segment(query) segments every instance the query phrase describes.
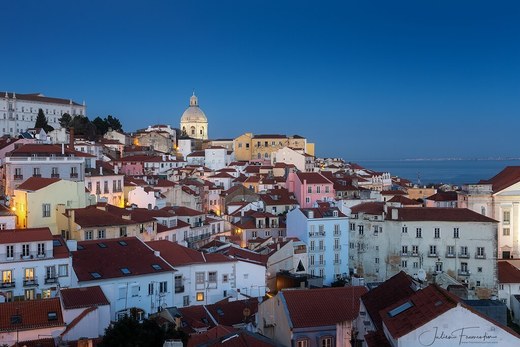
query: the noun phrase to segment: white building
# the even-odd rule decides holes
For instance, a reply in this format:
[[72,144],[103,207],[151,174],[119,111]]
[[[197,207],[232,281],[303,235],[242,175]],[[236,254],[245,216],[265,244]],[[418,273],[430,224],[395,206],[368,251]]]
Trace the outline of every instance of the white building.
[[290,238],[284,241],[280,240],[274,245],[275,249],[269,256],[267,260],[267,285],[271,291],[276,291],[276,276],[279,271],[287,271],[294,274],[306,274],[308,270],[308,258],[307,245],[303,242],[295,238]]
[[482,295],[489,297],[495,289],[496,277],[495,239],[497,222],[492,219],[466,209],[409,207],[401,208],[388,208],[382,203],[365,203],[352,207],[350,218],[350,261],[353,272],[371,281],[385,280],[401,271],[417,277],[424,270],[428,280],[432,280],[432,276],[439,273],[445,273],[477,292],[481,291]]
[[211,170],[219,170],[225,167],[234,161],[234,156],[233,151],[230,151],[223,147],[217,146],[212,146],[205,149],[204,152],[204,165]]
[[75,102],[70,99],[65,99],[50,97],[45,97],[42,93],[24,94],[20,94],[5,92],[0,92],[0,131],[4,134],[15,136],[22,132],[34,127],[39,110],[42,109],[47,119],[49,125],[56,129],[60,127],[59,120],[64,113],[68,113],[73,117],[77,115],[86,116],[86,107],[84,101],[82,105]]
[[227,297],[232,297],[239,300],[249,297],[263,297],[266,291],[265,280],[265,267],[261,265],[239,260],[217,253],[210,253],[206,254],[165,240],[148,242],[147,245],[156,251],[167,262],[178,271],[174,273],[175,291],[174,306],[181,307],[193,305],[211,304],[219,301]]
[[89,194],[96,195],[96,202],[106,202],[112,205],[123,207],[125,202],[124,201],[123,185],[124,175],[119,173],[119,168],[116,166],[113,167],[109,164],[104,162],[100,162],[97,168],[87,169],[85,175],[85,185],[89,192]]
[[291,164],[295,165],[298,170],[304,172],[312,172],[314,169],[314,157],[306,153],[304,149],[295,149],[287,147],[284,147],[279,149],[271,154],[271,161],[272,165],[279,163]]
[[511,166],[506,168],[489,180],[483,180],[476,184],[465,185],[459,194],[458,207],[468,208],[483,215],[493,218],[499,222],[498,227],[498,258],[505,259],[516,258],[520,258],[520,166]]
[[193,94],[190,98],[190,103],[189,107],[185,110],[180,120],[180,124],[181,134],[189,136],[195,139],[208,140],[208,121],[205,114],[199,107],[198,103],[198,99],[193,92]]
[[308,273],[323,278],[323,283],[329,285],[333,282],[347,275],[349,271],[349,246],[348,218],[336,208],[322,206],[318,208],[296,208],[290,211],[287,215],[287,237],[295,236],[308,245],[307,250],[309,254],[309,258]]
[[17,299],[31,300],[39,298],[50,298],[55,296],[58,287],[69,287],[71,283],[71,259],[67,246],[61,237],[53,237],[49,228],[36,228],[32,229],[21,229],[5,230],[0,232],[0,270],[1,274],[0,293],[8,302]]
[[111,239],[77,242],[77,249],[72,249],[74,275],[72,284],[76,287],[100,286],[110,303],[110,320],[117,320],[130,314],[132,308],[141,319],[166,307],[172,306],[174,298],[173,275],[175,270],[150,248],[140,240],[134,237]]
[[[520,266],[520,263],[517,261],[513,261],[517,264],[515,265],[509,261],[503,260],[499,260],[497,266],[498,264],[498,298],[507,305],[509,309],[512,309],[512,304],[515,302],[514,297],[520,295],[520,269],[516,266]],[[520,320],[520,317],[516,317],[515,316],[516,320]]]

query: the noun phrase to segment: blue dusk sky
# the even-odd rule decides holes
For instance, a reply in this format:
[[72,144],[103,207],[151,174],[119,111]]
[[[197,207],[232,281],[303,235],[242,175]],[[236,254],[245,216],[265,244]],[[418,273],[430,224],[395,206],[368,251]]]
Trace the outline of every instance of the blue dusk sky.
[[315,142],[318,156],[340,156],[348,160],[457,157],[520,156],[518,143],[520,124],[520,1],[280,1],[187,1],[3,1],[0,25],[0,89],[24,93],[40,92],[44,95],[86,101],[89,119],[110,114],[120,118],[127,132],[162,122],[176,127],[194,89],[209,120],[210,138],[233,138],[245,132],[299,134]]

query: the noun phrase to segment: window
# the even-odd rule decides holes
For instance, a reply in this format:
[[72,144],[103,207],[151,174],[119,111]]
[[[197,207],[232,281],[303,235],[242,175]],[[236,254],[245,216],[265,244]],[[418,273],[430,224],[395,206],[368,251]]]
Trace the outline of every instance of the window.
[[167,291],[167,282],[165,281],[161,282],[159,282],[159,292],[162,293],[166,293]]
[[42,217],[50,217],[51,211],[51,207],[49,203],[45,203],[43,204],[42,205]]
[[334,227],[334,233],[335,235],[339,235],[340,233],[340,226],[339,224],[335,224]]
[[127,230],[126,226],[124,227],[120,227],[120,237],[126,237],[127,235]]
[[92,240],[93,238],[93,231],[91,230],[85,230],[85,240]]
[[456,238],[459,238],[459,228],[454,228],[454,236],[452,237]]
[[257,231],[253,231],[252,230],[251,235],[252,238],[256,238],[257,236]]
[[99,194],[101,193],[100,182],[98,182],[100,181],[96,182],[96,192],[94,193]]
[[106,237],[106,233],[105,229],[98,229],[98,239],[104,239]]
[[312,187],[310,186],[308,186],[308,190],[307,188],[308,193],[312,193]]
[[461,265],[461,272],[463,273],[467,273],[468,271],[468,263],[462,262]]
[[363,225],[359,225],[358,228],[359,235],[363,235],[364,233],[364,227]]
[[38,167],[34,168],[33,169],[33,176],[36,177],[41,177],[41,173],[40,168],[36,168]]
[[404,226],[402,228],[402,233],[407,233],[407,228],[408,227]]
[[214,272],[208,272],[208,282],[212,283],[216,283],[217,281],[217,272],[213,271]]
[[34,268],[26,268],[24,271],[24,281],[33,281],[34,279]]
[[482,269],[484,269],[482,267],[478,267],[477,270],[477,272],[482,273]]
[[476,254],[477,258],[484,258],[485,256],[485,251],[484,247],[477,247],[477,252]]
[[136,297],[139,296],[139,286],[137,285],[133,285],[133,287],[132,285],[130,289],[131,295],[132,297]]
[[310,203],[310,198],[308,197],[306,197],[305,201],[307,202],[305,203]]
[[118,290],[118,299],[124,299],[126,296],[126,287],[119,287]]
[[379,264],[379,258],[375,258],[375,263],[378,264]]
[[402,255],[408,255],[408,247],[409,246],[406,245],[402,246]]
[[107,194],[109,193],[109,190],[108,181],[104,181],[104,193]]
[[222,281],[223,283],[227,283],[228,281],[228,276],[227,274],[223,274],[222,277]]
[[413,268],[415,269],[419,268],[419,263],[417,262],[413,262]]
[[467,246],[461,246],[460,249],[460,256],[466,256],[468,255]]
[[503,228],[503,235],[505,236],[509,236],[510,234],[510,228]]
[[412,248],[412,255],[418,255],[418,247],[417,245],[413,245]]
[[422,238],[422,228],[416,228],[416,238]]
[[314,266],[315,262],[315,260],[314,255],[311,255],[310,258],[310,266]]
[[183,295],[183,306],[189,306],[190,302],[189,299],[189,295],[185,295],[184,297]]
[[14,256],[14,246],[12,245],[7,245],[6,248],[6,254],[7,258],[13,258]]
[[318,186],[316,188],[316,193],[321,193],[321,188],[322,187]]
[[3,287],[5,287],[13,282],[12,274],[12,270],[6,270],[2,271],[2,281]]
[[453,256],[454,256],[454,251],[455,253],[454,246],[447,246],[447,255],[448,257]]
[[38,243],[37,248],[37,256],[45,256],[45,243]]
[[349,230],[351,231],[355,231],[355,225],[356,227],[355,223],[349,223]]
[[195,277],[196,280],[196,284],[204,284],[205,280],[205,273],[203,272],[196,272]]
[[503,214],[503,223],[505,224],[509,224],[510,222],[510,211],[504,211]]
[[436,245],[430,245],[430,251],[429,255],[432,256],[437,256],[437,250]]
[[309,340],[307,339],[301,339],[297,340],[297,342],[296,347],[309,347]]
[[154,284],[152,281],[150,284],[149,282],[148,291],[148,295],[153,295],[154,291]]
[[51,176],[53,178],[58,178],[59,176],[59,168],[57,167],[52,167]]
[[29,244],[23,244],[22,247],[22,257],[28,257],[30,252]]
[[204,293],[202,292],[197,292],[196,295],[196,300],[199,301],[204,301]]
[[407,260],[402,260],[401,263],[401,267],[406,268],[407,266]]
[[320,347],[332,347],[333,345],[333,338],[331,337],[325,337],[320,339]]
[[66,264],[60,264],[58,267],[58,276],[60,277],[64,277],[68,276],[68,265]]
[[46,269],[46,279],[52,279],[56,278],[56,267],[54,266],[47,266]]
[[440,239],[440,228],[434,228],[434,238],[438,239],[439,237]]
[[34,300],[35,298],[35,290],[33,289],[26,289],[25,288],[24,293],[25,300]]

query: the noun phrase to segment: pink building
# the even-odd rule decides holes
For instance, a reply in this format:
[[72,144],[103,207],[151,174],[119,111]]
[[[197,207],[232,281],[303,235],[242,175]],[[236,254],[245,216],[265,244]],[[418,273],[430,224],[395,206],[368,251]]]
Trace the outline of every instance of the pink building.
[[312,207],[316,201],[332,200],[336,196],[333,187],[333,183],[320,173],[314,172],[298,172],[296,173],[292,172],[288,174],[287,183],[287,188],[290,192],[294,193],[301,207],[306,208]]

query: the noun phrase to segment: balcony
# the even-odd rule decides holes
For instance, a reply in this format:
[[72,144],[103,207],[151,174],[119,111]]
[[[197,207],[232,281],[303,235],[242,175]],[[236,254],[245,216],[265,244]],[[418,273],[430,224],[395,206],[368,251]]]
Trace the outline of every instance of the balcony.
[[71,172],[70,174],[70,178],[78,178],[78,173],[75,173]]
[[11,288],[15,287],[15,283],[14,279],[11,279],[11,281],[4,281],[1,283],[0,284],[0,288]]
[[412,252],[411,255],[413,257],[417,257],[420,255],[416,252]]
[[467,270],[463,270],[459,269],[458,271],[458,275],[461,276],[470,276],[470,272]]
[[434,258],[438,257],[438,253],[436,252],[434,253],[430,253],[429,252],[428,257],[433,258]]
[[180,286],[175,286],[175,293],[183,293],[185,289],[186,288],[182,285]]
[[470,258],[470,255],[467,253],[459,253],[458,256],[460,258]]
[[54,284],[58,283],[58,278],[56,277],[46,277],[45,280],[45,284]]
[[14,175],[14,180],[23,180],[23,175]]
[[24,279],[23,284],[24,287],[27,287],[38,286],[37,280],[33,278],[34,279]]
[[456,255],[453,253],[446,253],[445,257],[448,258],[455,258]]
[[476,253],[475,255],[475,259],[486,259],[486,254],[484,253],[478,254],[480,253]]
[[60,178],[60,174],[58,173],[52,173],[51,176],[51,178]]
[[332,248],[336,251],[340,251],[341,249],[341,245],[336,245]]
[[401,252],[401,257],[408,257],[409,255],[409,253],[407,252]]
[[340,265],[341,263],[341,259],[337,259],[339,260],[334,260],[334,265]]
[[326,236],[325,231],[320,231],[316,232],[309,232],[309,237],[324,237]]
[[37,177],[41,178],[42,177],[41,174],[36,173],[31,176],[33,177]]

